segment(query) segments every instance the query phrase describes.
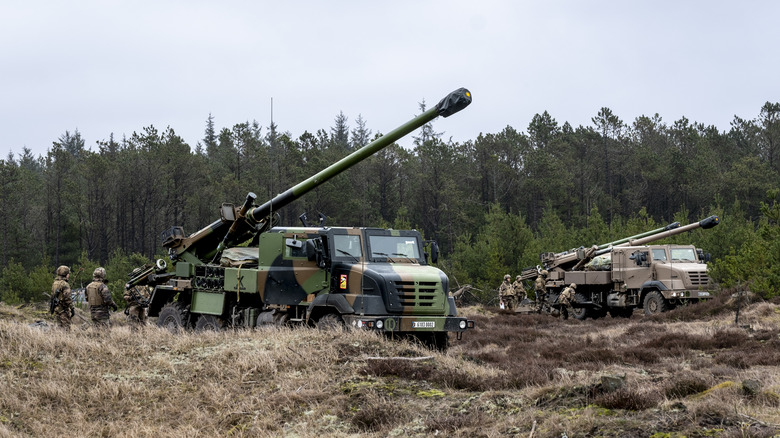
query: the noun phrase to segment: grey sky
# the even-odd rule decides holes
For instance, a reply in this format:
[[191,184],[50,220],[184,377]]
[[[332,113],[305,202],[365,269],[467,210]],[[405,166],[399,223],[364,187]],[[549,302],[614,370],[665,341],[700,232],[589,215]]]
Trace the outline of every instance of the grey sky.
[[89,149],[112,133],[119,139],[152,124],[161,131],[170,125],[192,148],[202,138],[208,114],[213,114],[217,129],[256,119],[265,129],[270,123],[270,100],[274,101],[273,118],[279,128],[297,137],[305,131],[329,130],[341,110],[352,129],[359,114],[373,132],[387,132],[419,113],[418,104],[424,99],[430,106],[455,88],[468,87],[475,98],[469,109],[451,118],[436,120],[434,129],[459,142],[512,127],[524,132],[533,115],[547,110],[560,124],[589,125],[601,107],[608,107],[627,124],[639,116],[658,113],[668,125],[682,117],[727,131],[734,115],[749,119],[757,117],[764,102],[780,102],[779,2],[685,1],[365,1],[34,1],[3,1],[0,5],[0,121],[1,125],[0,158],[28,147],[38,156],[67,131],[80,131]]

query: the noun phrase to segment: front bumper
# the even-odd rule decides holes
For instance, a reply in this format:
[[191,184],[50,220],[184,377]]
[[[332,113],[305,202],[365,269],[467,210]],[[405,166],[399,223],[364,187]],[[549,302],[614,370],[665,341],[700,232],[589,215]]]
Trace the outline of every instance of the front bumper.
[[459,337],[462,332],[474,328],[474,321],[459,317],[427,316],[419,315],[421,316],[374,316],[344,315],[343,317],[347,326],[392,333],[411,333],[434,332],[457,332]]
[[682,291],[669,291],[667,298],[670,299],[707,299],[712,298],[712,294],[708,291],[690,290],[684,290]]

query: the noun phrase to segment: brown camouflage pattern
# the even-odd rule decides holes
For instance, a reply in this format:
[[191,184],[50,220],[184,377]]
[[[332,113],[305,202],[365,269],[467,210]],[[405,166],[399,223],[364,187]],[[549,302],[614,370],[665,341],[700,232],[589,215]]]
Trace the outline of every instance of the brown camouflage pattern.
[[[147,309],[139,304],[130,290],[125,290],[123,297],[128,304],[127,311],[127,318],[128,322],[132,328],[138,328],[146,325],[148,317],[147,316]],[[150,295],[148,286],[134,286],[132,289],[141,297],[148,299]]]
[[59,303],[54,310],[55,319],[59,327],[69,330],[71,326],[71,309],[75,308],[72,300],[71,289],[67,281],[67,275],[65,276],[57,276],[52,285],[51,295],[59,297]]
[[514,281],[512,285],[518,300],[519,301],[521,301],[527,298],[527,293],[525,289],[524,283],[520,280],[520,276],[516,276],[518,277],[515,282]]
[[108,288],[100,278],[93,278],[93,282],[87,285],[86,290],[87,299],[89,304],[92,323],[97,328],[106,328],[110,327],[110,308],[116,307],[110,292]]
[[510,311],[514,311],[516,307],[517,301],[516,293],[513,285],[509,281],[506,277],[499,287],[499,297],[500,301],[504,304],[505,308]]

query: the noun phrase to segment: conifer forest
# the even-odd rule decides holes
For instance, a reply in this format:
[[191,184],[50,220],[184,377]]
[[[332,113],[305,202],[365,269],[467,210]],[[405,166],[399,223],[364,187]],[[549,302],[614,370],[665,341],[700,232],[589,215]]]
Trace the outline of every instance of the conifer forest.
[[[330,226],[365,226],[420,230],[426,239],[437,240],[442,254],[437,265],[449,275],[451,289],[470,283],[477,291],[477,298],[488,304],[503,276],[539,264],[539,254],[609,242],[678,221],[685,225],[712,215],[720,216],[720,226],[707,230],[697,230],[670,238],[671,243],[691,243],[711,254],[710,275],[718,289],[746,288],[768,299],[780,292],[780,103],[767,103],[752,115],[735,116],[727,131],[683,118],[669,123],[657,114],[626,121],[604,107],[584,127],[561,123],[546,112],[535,115],[526,126],[510,127],[463,142],[453,142],[432,123],[412,133],[412,147],[390,146],[277,212],[283,225],[297,225],[303,212],[311,218],[324,213]],[[210,114],[205,122],[203,139],[189,145],[170,127],[162,130],[151,125],[118,139],[112,136],[88,146],[78,130],[54,138],[45,155],[35,155],[27,148],[0,161],[0,300],[11,303],[43,300],[57,265],[72,266],[72,281],[88,282],[94,266],[105,266],[116,295],[133,267],[166,256],[160,244],[160,233],[177,224],[190,234],[218,219],[221,203],[240,204],[251,190],[262,202],[314,174],[382,134],[359,116],[353,121],[340,112],[330,128],[317,129],[294,138],[281,127],[245,122],[219,128]]]

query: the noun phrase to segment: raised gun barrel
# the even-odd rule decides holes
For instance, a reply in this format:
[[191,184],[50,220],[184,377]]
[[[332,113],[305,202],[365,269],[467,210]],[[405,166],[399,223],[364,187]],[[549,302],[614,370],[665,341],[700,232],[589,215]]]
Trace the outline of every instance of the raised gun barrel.
[[273,211],[284,207],[318,186],[439,116],[447,117],[467,107],[472,101],[471,92],[464,88],[460,88],[450,93],[434,107],[426,111],[399,127],[355,151],[349,155],[273,198],[258,207],[252,207],[256,196],[250,192],[242,208],[237,208],[230,204],[223,204],[221,210],[221,218],[193,234],[186,237],[182,228],[175,226],[161,233],[162,246],[168,249],[171,260],[182,260],[195,264],[215,262],[226,247],[244,242],[271,226]]
[[370,156],[439,116],[447,117],[461,110],[470,104],[472,100],[471,94],[465,87],[454,91],[440,101],[435,107],[428,110],[401,126],[357,150],[311,177],[301,182],[258,207],[249,211],[246,217],[252,221],[259,222],[267,219],[273,209],[279,209],[296,200],[306,193],[347,169]]
[[610,248],[620,246],[633,246],[644,245],[651,242],[659,240],[688,231],[691,231],[698,228],[707,229],[712,228],[719,224],[719,217],[714,215],[700,221],[683,226],[679,226],[678,222],[676,227],[649,235],[643,236],[636,238],[630,238],[621,243],[604,248],[596,251],[595,256],[609,252]]
[[[595,257],[609,252],[613,247],[642,245],[668,237],[698,228],[708,229],[717,225],[720,219],[716,216],[711,216],[701,221],[683,226],[677,222],[652,230],[604,244],[587,247],[582,247],[559,253],[544,253],[539,256],[545,269],[578,270]],[[537,274],[531,269],[525,269],[523,273],[523,280],[532,278]]]
[[663,227],[659,228],[615,241],[603,244],[598,246],[598,249],[603,249],[615,246],[629,242],[633,240],[655,235],[662,232],[671,230],[680,227],[680,222],[674,222]]

